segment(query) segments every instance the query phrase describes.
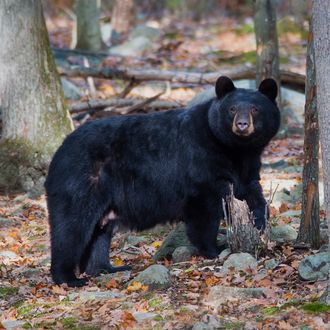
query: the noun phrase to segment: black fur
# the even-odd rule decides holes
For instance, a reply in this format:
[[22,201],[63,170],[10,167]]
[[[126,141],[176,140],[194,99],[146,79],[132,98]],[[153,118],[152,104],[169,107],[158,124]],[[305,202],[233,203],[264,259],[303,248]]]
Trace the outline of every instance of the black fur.
[[[87,123],[68,136],[53,158],[45,185],[47,194],[51,240],[51,271],[55,283],[67,283],[71,286],[83,285],[87,280],[76,278],[75,270],[95,276],[103,270],[110,272],[121,270],[111,266],[108,256],[112,232],[115,225],[139,231],[170,221],[184,221],[187,225],[189,238],[202,255],[212,258],[218,256],[219,250],[216,244],[219,221],[223,216],[221,199],[229,193],[229,184],[233,182],[235,195],[241,199],[246,199],[257,220],[258,227],[264,226],[265,200],[259,183],[260,159],[263,149],[277,132],[279,125],[279,111],[275,103],[259,91],[232,88],[230,78],[220,77],[216,85],[217,97],[205,103],[189,108],[145,115],[118,117]],[[232,132],[233,115],[229,110],[233,105],[238,109],[248,109],[252,106],[258,109],[253,118],[255,132],[249,136],[240,137]],[[267,95],[274,95],[276,86],[267,83]]]

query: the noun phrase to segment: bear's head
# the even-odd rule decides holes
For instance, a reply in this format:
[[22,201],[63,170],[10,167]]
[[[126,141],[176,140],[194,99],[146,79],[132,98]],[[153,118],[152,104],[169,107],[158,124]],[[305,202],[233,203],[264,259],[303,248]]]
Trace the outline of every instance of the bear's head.
[[266,79],[262,81],[257,91],[248,89],[236,88],[230,78],[223,76],[217,79],[215,87],[216,96],[209,110],[209,124],[213,133],[218,139],[222,143],[228,146],[238,147],[240,146],[244,147],[250,145],[256,148],[261,148],[265,147],[278,131],[280,123],[280,112],[276,104],[276,99],[278,91],[276,82],[272,79]]

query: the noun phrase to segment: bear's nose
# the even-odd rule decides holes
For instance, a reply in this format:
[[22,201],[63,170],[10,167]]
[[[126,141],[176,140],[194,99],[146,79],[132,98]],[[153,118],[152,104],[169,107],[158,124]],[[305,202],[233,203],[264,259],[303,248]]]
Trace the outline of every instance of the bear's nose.
[[249,124],[247,121],[241,120],[237,122],[236,121],[236,125],[239,130],[242,131],[246,130],[248,128]]

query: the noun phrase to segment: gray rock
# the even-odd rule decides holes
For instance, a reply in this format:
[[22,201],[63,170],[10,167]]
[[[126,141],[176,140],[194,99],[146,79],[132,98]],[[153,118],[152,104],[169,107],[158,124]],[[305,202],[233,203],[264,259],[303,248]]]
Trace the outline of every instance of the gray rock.
[[291,242],[296,240],[298,235],[296,231],[292,226],[288,225],[277,225],[279,226],[272,227],[271,230],[271,240],[278,242],[278,243]]
[[83,95],[83,94],[79,88],[75,85],[65,78],[61,77],[61,81],[64,93],[65,98],[72,100],[79,100]]
[[133,316],[138,323],[142,322],[146,320],[153,319],[156,315],[157,317],[157,314],[148,312],[136,312],[132,314],[134,315]]
[[175,249],[172,255],[172,259],[173,263],[177,263],[191,260],[192,257],[198,253],[197,249],[192,246],[180,246]]
[[7,250],[3,251],[0,251],[0,257],[12,260],[13,259],[19,258],[19,257],[15,252]]
[[204,304],[214,307],[218,307],[222,304],[226,303],[228,300],[235,299],[241,299],[260,298],[265,296],[265,290],[261,288],[243,288],[231,287],[220,285],[216,285],[218,286],[211,287],[208,294],[204,300]]
[[220,254],[218,258],[220,259],[224,259],[228,257],[231,253],[231,252],[230,248],[226,248],[228,249],[224,249]]
[[127,41],[120,45],[110,48],[109,53],[114,55],[129,56],[141,56],[145,50],[150,49],[152,46],[152,42],[147,38],[143,36],[140,36],[133,39]]
[[137,275],[134,279],[130,281],[130,284],[134,282],[140,282],[145,285],[149,285],[148,286],[150,290],[159,289],[165,289],[171,286],[171,281],[170,274],[169,270],[165,267],[161,265],[151,265],[143,271]]
[[[179,223],[168,235],[154,256],[154,260],[157,261],[172,256],[175,249],[179,247],[184,246],[188,247],[192,249],[195,249],[191,243],[186,233],[186,227],[184,223]],[[221,246],[227,243],[227,239],[226,235],[219,234],[217,238],[217,245]]]
[[221,273],[226,273],[230,270],[228,269],[234,267],[236,271],[242,270],[253,269],[251,270],[257,269],[258,264],[256,259],[248,253],[235,253],[230,255],[226,261],[225,261],[221,270]]
[[214,328],[214,327],[210,325],[203,322],[197,322],[197,324],[196,322],[192,328],[192,330],[213,330]]
[[134,245],[132,246],[139,245],[141,243],[145,243],[147,240],[148,239],[144,236],[130,235],[129,235],[126,240],[128,245]]
[[279,263],[274,259],[268,259],[270,260],[266,260],[264,264],[265,268],[268,269],[273,269],[277,267]]
[[330,270],[330,254],[327,250],[327,252],[323,252],[304,258],[300,263],[298,269],[299,276],[304,280],[312,281],[321,280],[326,280]]
[[74,300],[79,297],[81,301],[98,300],[105,300],[124,297],[125,296],[121,293],[112,291],[98,291],[94,292],[90,291],[83,291],[78,293],[76,292],[70,293],[68,294],[68,298],[70,301]]
[[187,236],[186,232],[186,228],[184,223],[179,223],[168,235],[164,241],[161,246],[157,251],[154,256],[154,260],[160,260],[171,256],[174,251],[177,247],[184,246],[192,246]]
[[156,40],[160,35],[161,33],[159,29],[144,25],[140,25],[135,28],[132,31],[129,35],[129,38],[130,40],[135,39],[139,37],[144,37],[152,41]]
[[26,322],[22,321],[12,320],[2,320],[2,322],[1,323],[4,328],[4,329],[8,330],[12,330],[17,329],[22,327]]
[[101,287],[105,287],[111,279],[117,279],[125,281],[125,282],[129,280],[131,273],[132,272],[128,270],[128,271],[119,272],[106,274],[103,274],[97,277],[96,279],[98,283]]

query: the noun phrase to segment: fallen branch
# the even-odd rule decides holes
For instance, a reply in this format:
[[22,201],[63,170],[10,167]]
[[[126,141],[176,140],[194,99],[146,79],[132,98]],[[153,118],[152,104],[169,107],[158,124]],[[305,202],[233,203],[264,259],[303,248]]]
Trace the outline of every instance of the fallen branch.
[[136,110],[142,109],[145,106],[149,104],[150,104],[156,100],[162,95],[164,94],[164,92],[160,92],[162,93],[159,93],[154,96],[142,101],[142,102],[136,104],[131,106],[127,109],[126,110],[126,114],[133,112]]
[[152,100],[151,102],[145,103],[142,107],[141,105],[146,100],[136,99],[121,99],[115,98],[110,100],[98,100],[94,99],[84,102],[74,103],[70,108],[70,113],[73,114],[87,111],[89,110],[94,112],[103,110],[105,108],[109,108],[113,107],[115,108],[110,110],[117,112],[121,112],[120,108],[127,107],[132,107],[139,104],[139,108],[150,109],[171,109],[176,108],[182,105],[174,101],[158,100]]
[[[98,68],[94,67],[90,68],[76,67],[68,69],[69,68],[59,68],[60,75],[74,77],[78,76],[81,77],[91,77],[105,79],[115,79],[130,80],[134,79],[136,82],[143,81],[166,81],[179,83],[206,84],[214,84],[220,75],[225,75],[231,77],[231,79],[255,79],[255,69],[247,66],[241,66],[239,67],[222,69],[221,72],[202,73],[179,71],[172,71],[152,69],[125,69],[103,68],[105,67]],[[281,69],[281,81],[283,85],[295,86],[296,88],[304,90],[305,82],[305,77],[304,75],[287,71]]]

